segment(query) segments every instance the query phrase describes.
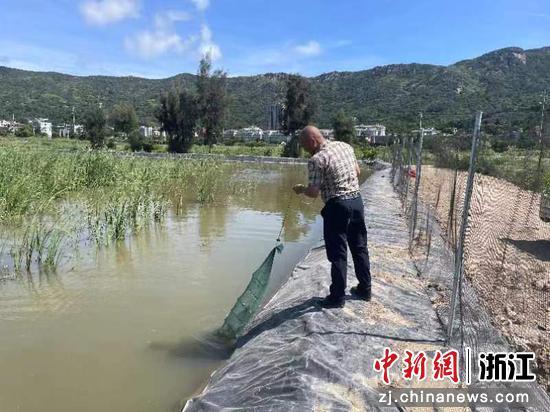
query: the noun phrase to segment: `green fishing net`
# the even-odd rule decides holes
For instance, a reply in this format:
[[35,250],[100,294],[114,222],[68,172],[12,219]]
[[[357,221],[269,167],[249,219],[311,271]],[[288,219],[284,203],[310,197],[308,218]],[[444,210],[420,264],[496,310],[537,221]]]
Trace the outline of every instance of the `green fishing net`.
[[235,339],[256,313],[265,295],[269,281],[273,265],[275,254],[283,251],[283,245],[279,243],[276,247],[274,247],[261,265],[252,275],[252,277],[246,289],[243,293],[237,300],[231,311],[225,319],[223,326],[218,330],[217,334],[221,337],[228,339]]

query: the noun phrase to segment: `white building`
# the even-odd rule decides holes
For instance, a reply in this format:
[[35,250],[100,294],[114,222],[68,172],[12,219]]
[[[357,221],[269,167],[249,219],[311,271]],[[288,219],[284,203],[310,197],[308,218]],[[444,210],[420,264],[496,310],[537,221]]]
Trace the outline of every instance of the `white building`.
[[372,144],[376,144],[378,140],[385,140],[379,138],[385,138],[386,134],[386,127],[380,124],[370,125],[361,125],[363,124],[355,126],[356,134],[357,138],[368,140],[367,141]]
[[37,118],[32,121],[32,125],[35,132],[36,133],[44,134],[49,137],[47,138],[52,138],[52,123],[47,120],[49,119],[43,118]]
[[74,125],[74,129],[73,131],[75,136],[80,136],[84,134],[84,125],[76,124]]
[[84,127],[83,125],[73,124],[75,125],[69,124],[62,124],[64,125],[57,126],[57,132],[60,138],[70,138],[78,136],[81,136],[84,132]]
[[[424,128],[422,129],[424,133],[424,137],[430,137],[438,135],[442,134],[441,133],[440,131],[432,127],[433,128]],[[418,135],[420,134],[420,129],[417,129],[412,131],[412,133]]]
[[256,126],[252,126],[238,130],[238,135],[237,133],[238,138],[239,138],[245,141],[250,141],[263,140],[264,133],[262,129]]
[[152,138],[153,136],[153,127],[147,126],[140,126],[139,128],[139,132],[143,137],[148,138]]
[[287,142],[288,136],[287,136],[280,131],[278,130],[265,130],[263,133],[263,138],[267,143],[274,144],[278,144],[283,142]]
[[23,126],[22,124],[17,122],[14,120],[8,121],[10,120],[0,120],[0,129],[8,130],[9,132],[13,133],[15,132]]
[[226,140],[236,140],[237,138],[238,130],[234,129],[227,129],[223,131],[223,139]]
[[247,142],[259,140],[263,140],[264,136],[264,131],[260,128],[255,126],[251,126],[246,128],[240,129],[230,129],[224,130],[223,135],[224,140],[241,140]]
[[64,124],[62,125],[56,126],[58,136],[62,138],[70,138],[71,136],[71,125]]
[[157,139],[166,139],[167,135],[166,132],[161,130],[160,128],[156,127],[157,128],[153,128],[153,137]]
[[330,129],[320,129],[321,134],[322,134],[325,139],[333,140],[334,138],[334,130]]
[[264,141],[267,143],[273,143],[277,144],[288,140],[288,137],[279,130],[262,130],[261,128],[254,126],[240,129],[226,129],[223,133],[223,139],[226,140],[250,142],[257,141]]
[[376,125],[359,125],[355,126],[356,132],[358,136],[361,135],[365,135],[365,137],[370,137],[385,136],[386,134],[386,128],[384,125],[378,124],[374,124]]
[[424,136],[435,136],[440,134],[441,132],[438,130],[432,127],[433,128],[423,128],[424,134]]

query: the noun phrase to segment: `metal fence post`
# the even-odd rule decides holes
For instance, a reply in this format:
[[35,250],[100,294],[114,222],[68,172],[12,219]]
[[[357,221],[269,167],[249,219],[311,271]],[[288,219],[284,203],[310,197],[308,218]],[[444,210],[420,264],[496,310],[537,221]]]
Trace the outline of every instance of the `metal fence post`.
[[420,114],[420,135],[418,147],[417,152],[417,158],[416,171],[414,192],[413,196],[411,217],[412,223],[410,235],[409,248],[411,248],[414,238],[417,225],[417,213],[418,195],[421,176],[422,156],[424,133],[422,126],[422,114]]
[[407,141],[408,145],[407,154],[407,166],[405,174],[405,188],[403,201],[404,205],[405,213],[408,214],[408,204],[409,186],[410,174],[409,176],[410,169],[412,162],[412,156],[413,138],[408,136]]
[[395,177],[397,165],[398,154],[398,150],[399,140],[395,139],[397,140],[394,140],[391,147],[392,147],[392,160],[391,179],[392,185],[395,185]]
[[401,147],[399,151],[399,177],[398,181],[399,191],[402,199],[403,195],[403,183],[404,185],[403,169],[405,166],[405,157],[406,143],[405,143],[407,139],[403,136],[401,139]]
[[548,93],[545,91],[543,94],[541,104],[541,116],[539,134],[539,156],[538,161],[537,172],[536,191],[542,191],[543,187],[543,171],[542,164],[544,156],[545,141],[544,137],[545,115],[545,111],[548,97]]
[[460,233],[457,250],[455,257],[455,269],[450,308],[449,321],[447,331],[447,342],[451,341],[453,330],[453,326],[459,290],[464,272],[464,247],[465,237],[468,225],[468,219],[473,188],[475,175],[475,170],[481,133],[481,123],[483,112],[479,111],[476,115],[475,124],[473,134],[468,177],[465,194]]

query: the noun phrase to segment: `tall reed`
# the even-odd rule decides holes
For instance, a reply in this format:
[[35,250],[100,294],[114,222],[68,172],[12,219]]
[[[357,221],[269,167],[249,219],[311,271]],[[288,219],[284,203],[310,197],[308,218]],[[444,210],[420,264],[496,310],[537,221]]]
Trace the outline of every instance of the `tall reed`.
[[[124,239],[151,224],[162,222],[171,207],[177,212],[183,210],[186,204],[194,202],[201,204],[215,202],[233,194],[240,194],[253,190],[253,185],[232,181],[235,165],[212,160],[192,160],[177,158],[152,159],[118,155],[105,151],[92,151],[85,148],[75,148],[71,151],[57,151],[55,146],[25,145],[14,142],[0,145],[0,229],[14,234],[7,254],[0,252],[0,266],[12,266],[16,271],[31,270],[34,266],[56,268],[64,253],[80,247],[82,242],[69,240],[83,237],[99,248]],[[71,204],[78,223],[71,222],[62,207],[64,203]]]

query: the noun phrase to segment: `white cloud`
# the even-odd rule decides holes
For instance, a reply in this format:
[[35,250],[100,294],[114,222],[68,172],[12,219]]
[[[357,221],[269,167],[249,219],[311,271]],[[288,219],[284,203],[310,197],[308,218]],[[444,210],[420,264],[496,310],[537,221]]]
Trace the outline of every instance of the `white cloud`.
[[88,24],[100,25],[104,25],[122,20],[131,17],[137,17],[139,13],[139,0],[88,0],[81,4],[80,10]]
[[[363,54],[359,57],[353,54],[332,54],[333,50],[354,44],[349,40],[331,41],[321,44],[315,41],[311,41],[303,44],[290,41],[260,48],[246,48],[242,47],[240,55],[226,57],[224,64],[231,67],[231,76],[239,75],[247,75],[271,72],[301,73],[305,75],[316,75],[332,71],[364,70],[380,65],[389,63],[380,56]],[[323,55],[331,55],[330,59],[313,58],[312,51],[319,52]],[[311,42],[315,46],[310,46]]]
[[125,46],[127,50],[136,55],[145,59],[150,59],[164,54],[170,52],[180,53],[188,49],[190,45],[196,42],[198,36],[190,36],[186,39],[182,38],[175,30],[175,23],[191,20],[191,15],[185,12],[177,10],[166,10],[155,15],[154,20],[155,30],[146,30],[138,33],[125,39]]
[[321,45],[314,40],[304,44],[295,44],[288,42],[286,44],[271,48],[264,48],[250,52],[242,61],[247,65],[257,66],[260,65],[266,69],[264,70],[269,70],[269,66],[273,66],[275,70],[286,68],[291,64],[294,64],[307,58],[318,55],[323,52]]
[[183,36],[176,31],[176,23],[192,20],[192,15],[186,12],[177,10],[167,10],[159,13],[154,16],[154,28],[149,30],[142,31],[131,36],[126,37],[125,42],[126,49],[131,53],[145,59],[151,59],[170,52],[175,53],[181,53],[186,51],[190,51],[189,56],[194,59],[209,54],[212,61],[218,60],[223,56],[220,47],[213,40],[213,35],[208,25],[203,23],[200,27],[200,32]]
[[311,57],[312,56],[316,56],[322,53],[322,49],[320,44],[318,42],[314,41],[308,41],[310,42],[304,44],[295,46],[294,49],[295,52],[300,55],[305,56]]
[[187,12],[176,10],[168,10],[163,12],[162,12],[155,15],[155,25],[157,29],[161,29],[165,30],[171,27],[174,23],[179,22],[187,21],[191,20],[191,15]]
[[191,0],[195,5],[198,10],[203,11],[209,7],[209,0]]
[[209,54],[212,61],[219,60],[222,56],[221,49],[217,44],[213,42],[212,37],[212,33],[209,27],[204,23],[201,28],[200,42],[199,49],[199,53],[203,56]]
[[125,40],[125,46],[128,51],[141,57],[147,59],[157,57],[168,52],[180,53],[186,50],[193,41],[192,38],[185,40],[176,33],[174,32],[167,32],[160,30],[156,30],[154,31],[145,31],[138,33],[132,37],[127,37]]

